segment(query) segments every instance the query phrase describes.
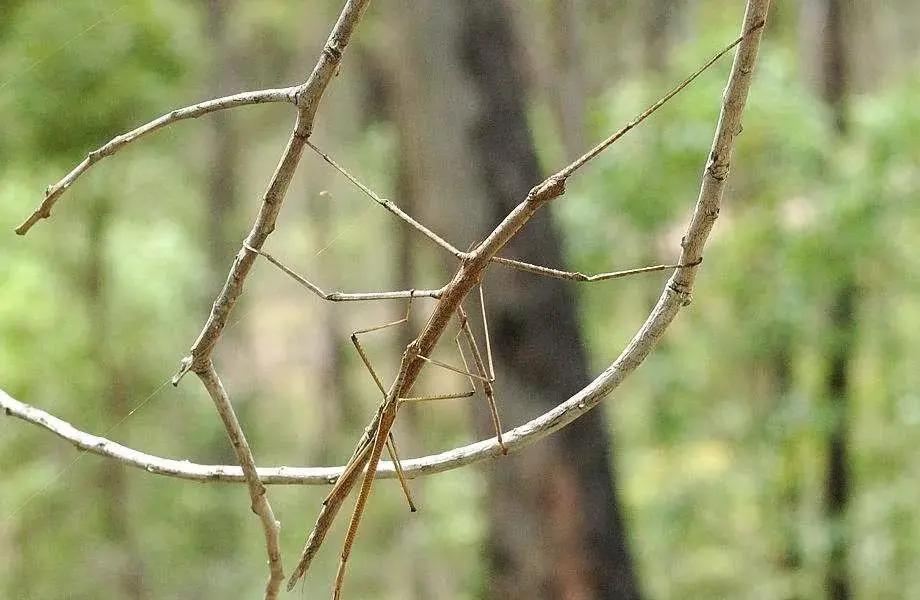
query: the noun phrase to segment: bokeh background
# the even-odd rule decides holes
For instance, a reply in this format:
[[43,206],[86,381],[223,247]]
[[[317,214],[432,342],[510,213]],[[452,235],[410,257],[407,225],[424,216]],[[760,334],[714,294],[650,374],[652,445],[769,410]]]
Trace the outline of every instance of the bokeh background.
[[[910,0],[777,2],[771,15],[723,206],[690,305],[646,363],[604,405],[568,431],[515,456],[413,482],[422,510],[410,516],[393,481],[378,484],[352,560],[346,591],[353,598],[910,598],[920,589],[920,370],[917,365],[920,336],[920,204],[920,4]],[[218,94],[297,83],[308,73],[341,6],[334,2],[3,1],[0,12],[0,385],[15,398],[149,453],[210,463],[233,463],[233,454],[205,392],[191,378],[175,389],[163,384],[193,341],[249,224],[289,131],[293,115],[289,105],[247,107],[172,126],[102,162],[24,239],[11,232],[41,199],[42,190],[108,138],[165,112]],[[313,140],[358,176],[461,247],[480,239],[529,187],[623,123],[737,35],[744,2],[713,0],[389,1],[372,5],[321,107]],[[244,486],[193,483],[154,476],[87,455],[28,423],[0,417],[0,598],[258,598],[266,575],[263,541]],[[349,331],[399,317],[403,304],[325,305],[266,263],[259,262],[215,357],[261,464],[340,464],[378,399],[348,340]],[[577,176],[547,217],[536,220],[508,255],[589,273],[674,261],[706,158],[729,62],[724,59],[677,99]],[[668,275],[662,273],[594,284],[546,282],[527,275],[493,271],[486,281],[505,425],[514,426],[562,400],[613,359],[645,317]],[[364,197],[313,155],[306,155],[267,249],[325,288],[352,291],[439,286],[451,265],[438,250]],[[489,435],[483,402],[448,401],[405,411],[397,430],[404,456],[437,451]],[[324,494],[323,488],[271,487],[289,570]],[[324,597],[332,579],[343,527],[339,524],[303,586],[299,597]],[[384,331],[366,342],[377,365],[389,374],[411,331]],[[455,378],[431,374],[422,387],[433,392],[459,385]],[[419,327],[430,305],[418,300],[412,324]]]

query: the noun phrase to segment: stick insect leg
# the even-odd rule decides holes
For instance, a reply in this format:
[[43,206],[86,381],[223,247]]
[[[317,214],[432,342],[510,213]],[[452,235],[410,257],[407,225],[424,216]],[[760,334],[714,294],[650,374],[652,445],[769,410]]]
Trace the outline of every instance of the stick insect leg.
[[482,284],[480,283],[478,292],[480,301],[481,313],[483,325],[489,371],[489,376],[494,383],[495,380],[495,374],[491,346],[488,322],[485,308],[484,291]]
[[[352,333],[351,340],[363,362],[383,397],[386,398],[386,392],[381,379],[372,365],[366,352],[358,339],[358,335],[378,331],[408,322],[413,298],[411,290],[405,315],[402,319],[369,328],[358,330]],[[411,512],[417,512],[417,507],[414,501],[398,455],[393,434],[389,433],[386,445],[388,453],[395,466],[397,477]],[[363,453],[369,446],[370,439],[369,435],[362,438],[353,460],[357,464],[357,457],[359,452]],[[335,494],[338,490],[334,486],[327,499]],[[361,450],[361,445],[367,440],[366,448]]]
[[347,530],[333,589],[333,600],[341,600],[341,590],[344,579],[347,564],[357,533],[358,528],[373,484],[382,451],[396,417],[397,405],[395,401],[383,405],[377,425],[373,443],[362,482]]
[[391,201],[381,197],[338,164],[328,155],[308,140],[306,144],[326,162],[346,178],[363,193],[383,207],[456,257],[461,258],[465,255],[448,242],[408,215]]
[[441,290],[404,290],[373,292],[347,293],[341,292],[327,292],[301,275],[267,252],[253,247],[244,243],[244,248],[248,251],[261,256],[284,273],[293,279],[299,284],[309,290],[323,300],[331,302],[341,302],[364,301],[387,300],[418,297],[440,298]]
[[[402,397],[398,398],[399,404],[454,399],[459,399],[472,397],[475,393],[475,388],[474,381],[461,347],[459,339],[461,333],[458,333],[454,340],[457,345],[459,353],[463,362],[465,371],[470,383],[471,389],[464,392],[450,393],[424,396],[414,397]],[[453,368],[449,368],[452,372],[456,372]]]
[[[495,399],[494,389],[492,385],[494,381],[494,376],[489,376],[486,370],[487,368],[480,352],[476,341],[469,324],[468,318],[462,307],[458,307],[458,312],[461,322],[461,330],[466,338],[468,344],[472,351],[475,364],[480,375],[479,379],[482,380],[483,390],[486,397],[492,423],[496,436],[498,442],[503,454],[508,454],[508,448],[504,443],[502,436],[502,426]],[[491,363],[491,350],[489,356]]]
[[686,264],[664,264],[591,275],[586,275],[579,272],[572,272],[560,270],[511,259],[495,256],[491,260],[501,265],[534,274],[559,279],[583,282],[593,282],[609,280],[638,274],[661,271],[663,270],[693,267],[701,263],[702,259]]
[[400,460],[398,454],[394,437],[391,431],[388,435],[387,444],[387,448],[392,461],[393,461],[397,476],[405,496],[411,512],[417,512],[417,507],[413,500],[409,486]]

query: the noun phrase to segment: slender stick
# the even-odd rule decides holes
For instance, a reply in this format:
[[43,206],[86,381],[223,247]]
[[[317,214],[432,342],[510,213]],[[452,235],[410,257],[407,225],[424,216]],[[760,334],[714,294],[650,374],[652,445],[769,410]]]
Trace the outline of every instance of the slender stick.
[[265,590],[265,600],[272,600],[277,598],[284,575],[279,540],[280,523],[276,519],[267,498],[265,487],[259,477],[251,450],[229,398],[211,362],[209,360],[203,370],[196,372],[212,399],[219,415],[227,431],[230,441],[244,474],[249,490],[252,511],[259,517],[263,528],[269,563],[270,577]]
[[15,231],[20,235],[25,235],[36,222],[51,216],[51,209],[65,191],[81,176],[95,164],[148,134],[179,121],[198,117],[214,112],[254,104],[285,102],[294,104],[298,87],[293,87],[245,92],[215,99],[204,101],[197,104],[173,110],[139,127],[114,138],[102,146],[88,153],[85,159],[61,180],[47,188],[43,202]]

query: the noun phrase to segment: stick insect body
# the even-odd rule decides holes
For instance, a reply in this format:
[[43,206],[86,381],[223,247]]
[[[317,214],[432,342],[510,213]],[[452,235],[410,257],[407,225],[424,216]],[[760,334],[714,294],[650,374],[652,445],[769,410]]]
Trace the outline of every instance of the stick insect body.
[[[481,281],[491,262],[539,275],[574,281],[596,282],[642,273],[697,266],[698,262],[686,265],[660,265],[593,275],[564,271],[496,256],[541,207],[564,193],[566,178],[653,113],[737,43],[739,38],[660,100],[629,123],[574,162],[533,188],[524,200],[514,208],[487,238],[467,252],[462,252],[362,183],[311,142],[306,144],[369,197],[459,259],[459,266],[450,282],[438,290],[379,292],[356,294],[326,293],[267,253],[249,246],[247,250],[261,255],[323,299],[329,301],[366,300],[407,298],[409,304],[405,318],[396,321],[354,332],[351,340],[383,397],[374,418],[360,439],[350,461],[324,501],[315,525],[302,552],[300,560],[288,582],[288,589],[292,589],[308,569],[344,499],[364,473],[346,535],[333,590],[333,599],[340,598],[346,567],[384,448],[388,451],[396,467],[399,480],[411,510],[416,509],[400,464],[391,432],[400,404],[408,401],[431,400],[473,396],[472,392],[415,398],[410,395],[417,378],[427,363],[467,376],[475,391],[475,381],[479,381],[487,400],[493,425],[502,453],[509,451],[502,441],[500,419],[496,405],[493,385],[495,376]],[[395,379],[386,391],[358,339],[358,335],[406,323],[413,298],[424,296],[436,299],[437,303],[421,331],[404,350]],[[455,315],[459,321],[459,331],[455,340],[464,369],[435,360],[430,355]],[[462,304],[468,295],[478,286],[487,355],[482,356]],[[460,342],[462,336],[471,352],[476,371],[471,371]]]

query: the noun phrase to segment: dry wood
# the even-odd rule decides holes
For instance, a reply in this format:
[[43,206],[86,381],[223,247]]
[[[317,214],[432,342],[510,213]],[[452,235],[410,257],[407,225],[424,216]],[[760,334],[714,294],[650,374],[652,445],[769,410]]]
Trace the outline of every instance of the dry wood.
[[266,490],[257,473],[256,466],[251,450],[228,396],[210,360],[204,370],[198,372],[199,377],[213,400],[218,413],[227,431],[230,441],[241,467],[249,489],[252,511],[261,518],[269,560],[270,576],[265,592],[266,600],[277,598],[284,576],[279,539],[280,524],[276,519],[272,509],[266,498]]

